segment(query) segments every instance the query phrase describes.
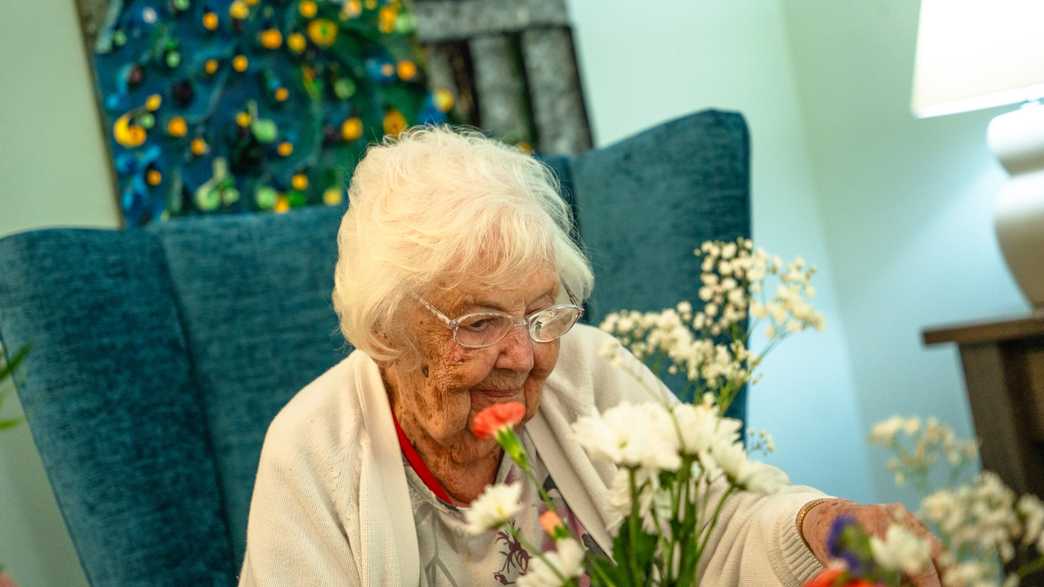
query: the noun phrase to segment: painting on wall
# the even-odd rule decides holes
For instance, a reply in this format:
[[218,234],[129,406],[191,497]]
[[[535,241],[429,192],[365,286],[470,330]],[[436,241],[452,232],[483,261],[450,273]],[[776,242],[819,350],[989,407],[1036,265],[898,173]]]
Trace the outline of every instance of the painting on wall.
[[345,181],[368,144],[415,124],[446,122],[452,115],[454,96],[449,90],[430,89],[416,37],[413,13],[399,0],[347,0],[340,2],[308,0],[78,0],[99,106],[111,156],[119,206],[126,227],[191,215],[244,212],[282,212],[307,205],[340,205],[345,197]]

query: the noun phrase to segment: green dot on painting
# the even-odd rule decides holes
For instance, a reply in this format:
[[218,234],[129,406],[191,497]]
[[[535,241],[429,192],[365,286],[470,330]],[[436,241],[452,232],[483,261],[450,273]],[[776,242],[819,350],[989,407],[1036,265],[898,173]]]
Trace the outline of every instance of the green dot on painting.
[[409,34],[415,29],[415,21],[412,14],[405,13],[407,14],[401,14],[396,18],[395,28],[398,33]]
[[347,78],[337,79],[334,85],[334,94],[340,99],[347,99],[354,95],[356,90],[356,86],[354,82]]
[[289,192],[287,196],[288,202],[291,208],[298,207],[305,205],[307,198],[305,193],[300,191],[295,190]]
[[127,39],[125,31],[120,30],[116,30],[113,34],[112,41],[117,46],[122,46],[126,43]]
[[190,0],[174,0],[173,4],[175,8],[180,11],[186,11],[190,6]]
[[256,139],[263,144],[268,144],[274,141],[278,135],[278,127],[274,121],[266,119],[263,119],[252,122],[251,129]]
[[257,189],[255,196],[255,200],[258,206],[263,209],[270,209],[274,207],[278,199],[278,194],[276,190],[268,186],[262,186]]
[[217,208],[221,203],[221,195],[218,189],[204,188],[196,192],[196,202],[198,207],[202,210],[207,211],[211,211]]
[[166,59],[166,64],[171,68],[177,68],[181,61],[180,53],[173,51],[167,54]]
[[155,123],[155,119],[153,115],[147,113],[140,116],[137,120],[139,125],[146,129],[151,129]]
[[226,206],[236,203],[240,199],[240,194],[238,190],[234,188],[229,188],[222,191],[221,195],[222,201]]

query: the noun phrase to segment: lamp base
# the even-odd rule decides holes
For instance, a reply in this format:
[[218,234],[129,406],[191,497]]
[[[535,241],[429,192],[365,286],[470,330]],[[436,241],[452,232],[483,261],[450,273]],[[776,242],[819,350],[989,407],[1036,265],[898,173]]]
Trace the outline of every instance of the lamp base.
[[991,121],[988,131],[988,142],[995,155],[1011,176],[1002,187],[995,205],[995,229],[998,242],[1010,271],[1024,295],[1036,310],[1044,310],[1044,104],[1030,103],[1017,110],[997,116]]

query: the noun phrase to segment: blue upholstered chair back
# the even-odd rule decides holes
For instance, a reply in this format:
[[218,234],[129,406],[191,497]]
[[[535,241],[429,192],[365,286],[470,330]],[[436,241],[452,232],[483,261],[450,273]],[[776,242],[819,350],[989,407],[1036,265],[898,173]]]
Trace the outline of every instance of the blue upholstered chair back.
[[[30,342],[33,347],[16,389],[87,576],[93,585],[233,585],[244,550],[245,527],[256,464],[267,424],[295,392],[351,351],[340,337],[330,300],[338,224],[344,208],[315,208],[284,215],[248,215],[181,220],[138,230],[45,229],[0,239],[0,338],[8,352]],[[612,146],[571,159],[551,159],[576,210],[580,233],[595,266],[597,286],[588,308],[593,323],[616,308],[659,309],[691,294],[699,272],[690,252],[704,239],[750,235],[748,134],[740,115],[709,110],[664,124]]]

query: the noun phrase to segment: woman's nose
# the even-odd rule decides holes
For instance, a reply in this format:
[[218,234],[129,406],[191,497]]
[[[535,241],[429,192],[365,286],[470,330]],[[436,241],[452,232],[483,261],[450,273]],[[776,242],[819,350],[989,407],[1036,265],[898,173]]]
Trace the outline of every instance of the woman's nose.
[[528,372],[534,366],[534,355],[533,342],[525,325],[515,325],[500,343],[500,353],[495,367],[502,369],[508,369],[520,372]]

